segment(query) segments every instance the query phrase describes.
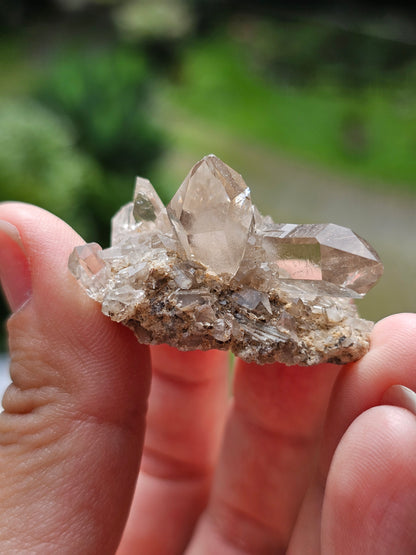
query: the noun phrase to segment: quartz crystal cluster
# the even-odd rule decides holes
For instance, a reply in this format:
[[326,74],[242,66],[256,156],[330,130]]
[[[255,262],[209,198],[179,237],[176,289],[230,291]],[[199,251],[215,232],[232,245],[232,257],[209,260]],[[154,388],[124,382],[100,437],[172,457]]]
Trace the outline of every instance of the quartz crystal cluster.
[[353,299],[362,297],[382,275],[382,265],[375,251],[362,239],[348,229],[334,224],[299,225],[274,223],[270,217],[261,215],[251,201],[250,192],[242,177],[214,155],[208,155],[194,166],[166,208],[148,180],[138,177],[133,201],[122,207],[112,220],[112,247],[104,250],[95,242],[75,248],[69,260],[69,269],[92,298],[101,303],[103,313],[131,328],[141,343],[166,343],[183,350],[229,349],[242,359],[262,364],[278,361],[288,364],[312,365],[321,362],[346,363],[360,358],[368,349],[372,323],[359,318]]

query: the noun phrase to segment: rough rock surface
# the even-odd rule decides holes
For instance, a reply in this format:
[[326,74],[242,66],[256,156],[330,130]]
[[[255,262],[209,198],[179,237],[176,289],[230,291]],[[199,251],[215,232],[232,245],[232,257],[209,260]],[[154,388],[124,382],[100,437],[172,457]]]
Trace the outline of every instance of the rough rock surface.
[[332,224],[275,224],[269,216],[263,217],[251,203],[250,192],[242,177],[212,154],[195,164],[166,209],[148,180],[138,177],[133,201],[119,210],[112,220],[112,246],[105,250],[93,243],[74,248],[68,267],[91,297],[102,304],[103,313],[131,328],[141,343],[167,343],[181,350],[229,349],[242,359],[262,364],[279,361],[289,364],[310,365],[325,361],[342,364],[359,359],[369,349],[369,335],[374,323],[359,318],[353,299],[362,297],[382,274],[382,265],[375,251],[349,229]]

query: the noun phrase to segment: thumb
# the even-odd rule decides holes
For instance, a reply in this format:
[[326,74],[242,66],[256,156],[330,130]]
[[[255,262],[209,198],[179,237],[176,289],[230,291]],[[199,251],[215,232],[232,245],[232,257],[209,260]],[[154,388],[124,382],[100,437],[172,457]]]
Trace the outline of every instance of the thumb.
[[4,291],[14,313],[8,321],[11,383],[3,398],[4,412],[0,414],[0,543],[2,553],[101,553],[115,553],[127,516],[139,465],[144,432],[146,407],[150,378],[150,362],[147,348],[138,344],[130,332],[102,315],[98,305],[86,297],[66,268],[71,249],[82,242],[78,235],[62,221],[41,209],[26,204],[9,203],[0,205],[0,275]]

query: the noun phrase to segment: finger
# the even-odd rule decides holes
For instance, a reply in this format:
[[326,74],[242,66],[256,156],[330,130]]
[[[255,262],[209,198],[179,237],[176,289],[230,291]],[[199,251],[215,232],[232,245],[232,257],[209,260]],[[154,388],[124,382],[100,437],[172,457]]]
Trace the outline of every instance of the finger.
[[228,401],[227,387],[228,377],[228,354],[220,351],[195,352],[181,352],[167,346],[152,347],[152,366],[153,374],[142,466],[128,523],[118,553],[182,554],[192,534],[196,521],[207,503],[213,471],[218,455]]
[[[144,418],[150,378],[150,366],[147,349],[139,345],[128,330],[115,324],[101,314],[98,305],[86,297],[67,270],[68,257],[73,247],[82,241],[65,223],[43,210],[25,204],[2,204],[0,208],[0,216],[14,232],[0,231],[1,279],[14,312],[8,323],[12,382],[3,399],[4,412],[0,416],[0,506],[0,543],[13,553],[114,553],[126,519],[137,472],[144,430]],[[21,248],[15,239],[19,236]]]
[[398,314],[384,319],[376,324],[371,337],[371,348],[369,353],[355,364],[346,367],[340,376],[335,388],[328,418],[325,446],[322,462],[322,473],[325,474],[331,462],[333,454],[341,438],[348,427],[359,414],[372,407],[383,403],[383,393],[393,385],[398,384],[404,385],[412,390],[416,390],[416,314]]
[[296,515],[312,471],[329,397],[337,372],[335,365],[325,364],[311,368],[289,367],[279,364],[260,366],[240,362],[237,368],[234,388],[235,398],[226,429],[224,442],[210,502],[190,547],[189,553],[233,553],[237,548],[249,553],[285,553]]
[[389,555],[393,553],[408,555],[416,553],[416,472],[415,468],[416,452],[416,416],[405,409],[385,406],[372,408],[358,417],[349,428],[336,450],[329,472],[323,507],[322,530],[322,554],[347,554],[353,553]]
[[376,324],[372,334],[370,351],[358,362],[348,366],[342,371],[335,386],[327,418],[319,467],[305,498],[293,536],[289,553],[302,552],[307,544],[310,553],[320,553],[320,523],[325,485],[334,452],[347,429],[358,416],[370,408],[384,403],[383,395],[393,384],[402,384],[412,389],[416,389],[416,314],[399,314],[387,318]]

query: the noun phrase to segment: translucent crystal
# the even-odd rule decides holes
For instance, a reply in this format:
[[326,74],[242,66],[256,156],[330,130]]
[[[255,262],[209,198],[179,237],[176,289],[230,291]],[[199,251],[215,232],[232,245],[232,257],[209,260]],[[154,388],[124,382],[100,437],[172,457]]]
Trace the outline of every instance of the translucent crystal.
[[133,205],[133,216],[136,222],[145,221],[155,221],[157,216],[161,213],[165,211],[165,207],[148,179],[137,177],[136,180]]
[[245,333],[261,343],[266,342],[276,343],[283,342],[287,341],[288,335],[282,331],[280,331],[274,327],[261,324],[256,325],[258,326],[252,326],[244,323],[240,325]]
[[195,310],[195,321],[198,322],[205,324],[211,324],[215,322],[216,320],[216,316],[214,310],[208,305],[204,305],[202,306],[198,306]]
[[184,311],[187,311],[194,308],[204,304],[204,303],[209,302],[210,296],[210,292],[206,289],[196,289],[189,291],[175,291],[172,297],[176,300],[177,307]]
[[233,299],[241,306],[247,308],[251,310],[255,310],[261,303],[269,313],[272,313],[270,303],[268,297],[265,293],[249,288],[245,288],[240,291],[233,294]]
[[232,335],[237,335],[237,331],[239,328],[234,319],[231,315],[225,314],[223,318],[216,320],[210,332],[213,337],[220,342],[224,342],[229,341]]
[[174,280],[177,285],[180,289],[186,290],[191,288],[193,283],[193,273],[191,269],[183,268],[175,268],[174,273]]
[[105,262],[102,257],[103,252],[101,246],[96,243],[90,243],[75,247],[69,258],[68,266],[73,275],[77,278],[86,290],[91,296],[95,296],[97,300],[101,300],[106,284],[106,267]]
[[383,271],[383,267],[375,251],[362,239],[347,228],[332,224],[316,224],[306,225],[284,224],[276,224],[267,227],[263,235],[263,244],[269,260],[276,265],[279,276],[284,279],[321,281],[323,286],[328,283],[327,292],[331,295],[344,295],[349,291],[352,296],[360,296],[364,294],[377,282]]
[[96,243],[74,248],[69,261],[70,270],[91,297],[102,304],[103,313],[133,330],[141,343],[167,343],[182,350],[203,349],[228,349],[248,362],[267,363],[279,360],[283,363],[309,365],[321,362],[347,363],[359,358],[369,349],[369,337],[373,324],[360,318],[351,297],[361,297],[375,283],[382,272],[382,265],[373,248],[350,230],[334,224],[277,224],[252,206],[249,191],[242,177],[212,154],[195,165],[166,209],[148,180],[138,177],[133,201],[121,208],[112,220],[112,246],[104,251]]
[[115,289],[113,289],[108,292],[102,304],[102,309],[103,313],[109,316],[116,321],[122,321],[128,319],[133,316],[135,311],[134,307],[145,299],[145,292],[142,290],[132,290],[132,288],[127,285],[123,285]]
[[249,190],[242,177],[215,156],[209,155],[196,164],[192,169],[167,207],[168,214],[187,256],[196,259],[218,274],[228,274],[232,276],[236,273],[243,258],[253,217],[253,211]]
[[[111,241],[112,245],[124,240],[127,234],[136,232],[140,229],[148,230],[153,228],[158,217],[162,219],[165,215],[165,225],[167,221],[166,210],[158,195],[148,179],[137,177],[136,182],[133,202],[128,203],[119,210],[112,219],[112,228]],[[153,226],[148,225],[153,223]]]
[[71,254],[68,262],[69,268],[75,276],[82,268],[90,276],[97,274],[105,265],[105,264],[101,256],[102,249],[100,245],[96,243],[89,243],[75,248]]

